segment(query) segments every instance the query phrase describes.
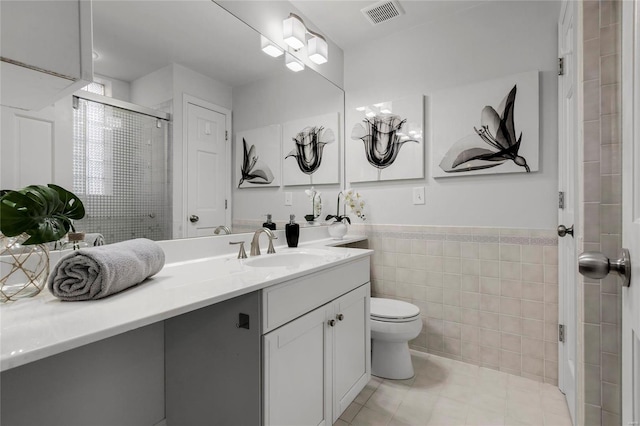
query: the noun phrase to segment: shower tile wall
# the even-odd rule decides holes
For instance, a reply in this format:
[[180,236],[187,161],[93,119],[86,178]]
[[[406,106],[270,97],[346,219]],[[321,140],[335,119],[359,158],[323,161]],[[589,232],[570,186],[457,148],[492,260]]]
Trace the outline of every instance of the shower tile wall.
[[[610,257],[616,258],[621,247],[621,194],[620,95],[620,1],[584,1],[583,6],[583,18],[584,66],[583,70],[584,104],[584,250],[601,251]],[[584,279],[584,365],[585,403],[585,425],[605,425],[620,424],[621,402],[621,295],[616,276],[610,276],[601,281]]]
[[421,334],[409,344],[414,349],[495,369],[548,383],[557,384],[558,358],[558,292],[557,237],[554,230],[538,230],[491,228],[468,228],[374,225],[354,225],[349,233],[365,233],[369,238],[369,247],[375,250],[372,261],[372,292],[374,296],[393,298],[412,302],[421,308],[424,326]]

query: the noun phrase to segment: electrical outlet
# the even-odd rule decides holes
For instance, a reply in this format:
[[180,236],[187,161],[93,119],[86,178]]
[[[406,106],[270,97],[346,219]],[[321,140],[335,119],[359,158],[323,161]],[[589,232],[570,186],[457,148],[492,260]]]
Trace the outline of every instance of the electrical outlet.
[[292,192],[285,192],[285,206],[292,206]]
[[413,204],[416,205],[425,204],[425,187],[414,187],[413,190]]

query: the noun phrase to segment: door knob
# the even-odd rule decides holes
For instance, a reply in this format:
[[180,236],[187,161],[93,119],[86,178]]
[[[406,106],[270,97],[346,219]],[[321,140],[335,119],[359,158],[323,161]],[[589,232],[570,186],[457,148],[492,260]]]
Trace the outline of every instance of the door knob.
[[343,321],[344,317],[345,316],[341,313],[337,315],[336,318],[339,321]]
[[567,234],[572,236],[573,237],[574,230],[573,228],[573,224],[571,227],[567,228],[563,225],[559,225],[557,229],[557,233],[559,237],[565,237]]
[[337,322],[333,319],[332,319],[328,321],[328,325],[331,327],[334,327],[336,323]]
[[628,250],[624,248],[621,250],[620,257],[616,260],[612,261],[601,252],[592,251],[583,253],[578,257],[579,271],[584,276],[595,279],[601,279],[605,277],[612,271],[617,273],[622,279],[622,285],[629,288],[631,275],[630,255]]
[[191,221],[189,222],[195,223],[199,221],[199,216],[195,215],[191,215],[189,219]]

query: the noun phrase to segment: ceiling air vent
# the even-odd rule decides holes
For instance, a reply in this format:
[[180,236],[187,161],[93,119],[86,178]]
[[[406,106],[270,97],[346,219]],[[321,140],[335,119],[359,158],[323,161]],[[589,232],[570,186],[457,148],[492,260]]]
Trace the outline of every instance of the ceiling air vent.
[[391,20],[405,13],[404,12],[398,2],[394,0],[388,1],[381,1],[365,8],[361,10],[364,15],[372,25],[376,25]]

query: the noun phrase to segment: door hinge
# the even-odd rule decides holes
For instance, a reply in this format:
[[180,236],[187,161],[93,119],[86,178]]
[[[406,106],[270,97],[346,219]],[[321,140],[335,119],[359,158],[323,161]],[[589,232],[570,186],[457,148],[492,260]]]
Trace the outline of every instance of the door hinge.
[[565,340],[565,335],[564,326],[563,324],[559,324],[558,329],[558,338],[559,342],[564,342]]
[[564,74],[564,58],[560,57],[562,58],[558,58],[558,74],[559,76],[563,76]]
[[565,194],[563,191],[559,191],[558,196],[558,208],[560,209],[564,209],[565,207]]
[[225,141],[228,141],[228,132],[229,131],[225,130]]
[[227,199],[225,199],[224,205],[225,207],[225,211],[228,207],[228,203]]

